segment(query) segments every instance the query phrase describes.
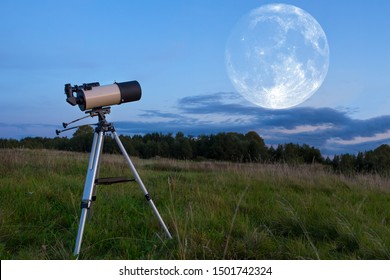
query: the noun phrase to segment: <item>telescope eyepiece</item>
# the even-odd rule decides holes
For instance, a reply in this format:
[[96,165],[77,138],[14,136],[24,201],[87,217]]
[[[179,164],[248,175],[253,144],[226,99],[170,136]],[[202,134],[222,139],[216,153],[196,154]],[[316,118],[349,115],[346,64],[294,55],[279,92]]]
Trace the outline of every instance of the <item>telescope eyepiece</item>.
[[75,97],[73,95],[73,88],[70,83],[66,84],[65,83],[64,92],[65,90],[65,95],[67,96],[66,100],[69,104],[73,106],[77,105],[77,101]]

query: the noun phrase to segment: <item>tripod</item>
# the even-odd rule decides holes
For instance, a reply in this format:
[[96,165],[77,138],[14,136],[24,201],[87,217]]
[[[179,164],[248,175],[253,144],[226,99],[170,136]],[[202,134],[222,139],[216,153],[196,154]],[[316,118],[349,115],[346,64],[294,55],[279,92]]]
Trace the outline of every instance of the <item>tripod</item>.
[[[91,117],[98,116],[99,121],[96,125],[90,156],[81,205],[81,214],[77,237],[74,252],[75,257],[79,255],[87,216],[88,212],[91,210],[92,204],[96,199],[96,185],[105,185],[132,181],[136,181],[143,192],[145,197],[169,239],[173,238],[172,237],[142,181],[116,132],[113,124],[106,121],[105,115],[110,113],[110,107],[106,107],[104,108],[96,108],[87,112]],[[103,148],[104,141],[104,137],[107,132],[111,132],[118,146],[126,160],[133,174],[134,179],[130,179],[121,177],[115,178],[96,178],[99,176],[100,160]],[[68,128],[61,131],[57,131],[58,134],[63,131],[69,130]],[[64,123],[64,127],[68,126]]]

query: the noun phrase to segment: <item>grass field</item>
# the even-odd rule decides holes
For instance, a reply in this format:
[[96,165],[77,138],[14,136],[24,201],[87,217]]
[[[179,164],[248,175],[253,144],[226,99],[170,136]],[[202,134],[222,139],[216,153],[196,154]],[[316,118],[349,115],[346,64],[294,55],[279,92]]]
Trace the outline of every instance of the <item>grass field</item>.
[[[301,165],[297,166],[178,161],[165,159],[142,160],[134,158],[133,162],[173,236],[173,240],[167,240],[140,189],[136,183],[99,186],[91,220],[86,225],[80,258],[85,259],[390,259],[390,179],[374,175],[360,175],[349,177],[328,172],[320,165]],[[80,212],[80,205],[89,154],[41,150],[0,150],[0,259],[72,259]],[[101,167],[101,177],[132,175],[121,155],[103,155]]]

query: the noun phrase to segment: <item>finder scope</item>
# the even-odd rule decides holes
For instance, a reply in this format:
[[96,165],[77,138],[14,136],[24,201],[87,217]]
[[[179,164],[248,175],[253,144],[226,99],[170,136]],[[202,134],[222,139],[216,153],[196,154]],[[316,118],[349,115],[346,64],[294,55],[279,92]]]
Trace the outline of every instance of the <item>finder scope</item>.
[[107,106],[120,104],[130,102],[141,100],[141,88],[138,81],[128,81],[130,82],[115,83],[111,85],[106,85],[100,86],[99,82],[87,83],[77,86],[78,85],[73,86],[70,84],[65,84],[64,92],[67,97],[66,101],[73,106],[78,105],[81,111]]

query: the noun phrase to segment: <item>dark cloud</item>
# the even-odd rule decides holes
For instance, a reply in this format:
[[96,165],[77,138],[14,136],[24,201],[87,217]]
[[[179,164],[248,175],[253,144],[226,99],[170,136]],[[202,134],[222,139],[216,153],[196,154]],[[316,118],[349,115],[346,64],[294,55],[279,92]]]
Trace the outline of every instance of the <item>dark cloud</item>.
[[[197,135],[224,132],[236,132],[245,133],[252,130],[258,132],[265,140],[268,145],[276,145],[291,142],[301,144],[307,144],[319,148],[325,156],[343,153],[356,153],[360,151],[372,150],[384,143],[390,144],[390,115],[381,116],[363,120],[352,118],[347,111],[343,111],[330,108],[319,108],[301,107],[279,110],[273,110],[257,107],[246,101],[238,94],[231,92],[220,92],[215,94],[191,96],[179,99],[174,107],[166,110],[145,110],[137,116],[137,121],[115,122],[115,126],[119,134],[141,134],[153,132],[170,133],[174,134],[180,131],[188,135]],[[0,137],[7,138],[8,133],[17,134],[19,138],[34,135],[53,137],[55,127],[48,125],[11,125],[0,122],[0,130],[4,132]]]
[[221,92],[213,94],[207,95],[203,95],[191,96],[180,99],[177,106],[183,113],[194,114],[213,114],[218,113],[226,115],[252,115],[256,114],[258,116],[262,115],[266,115],[269,110],[258,107],[251,106],[250,103],[237,94],[232,92]]
[[143,113],[138,115],[140,116],[148,118],[151,117],[157,117],[171,119],[169,118],[176,119],[182,119],[183,117],[183,115],[182,114],[178,114],[166,112],[162,112],[158,110],[143,110]]
[[6,139],[15,138],[21,139],[27,137],[56,137],[55,130],[62,127],[48,124],[30,124],[24,123],[26,124],[0,123],[0,138]]
[[[386,115],[364,120],[354,119],[347,112],[330,108],[319,108],[301,107],[279,110],[272,110],[254,106],[235,93],[231,92],[220,92],[207,95],[188,96],[178,100],[176,108],[178,113],[174,114],[157,110],[149,110],[144,112],[143,116],[162,118],[170,118],[170,120],[162,120],[158,122],[131,123],[127,122],[120,123],[122,130],[133,126],[132,131],[145,132],[170,132],[174,133],[178,131],[193,135],[216,133],[225,131],[246,132],[254,129],[264,138],[267,144],[272,145],[291,142],[310,145],[320,148],[324,153],[331,154],[362,151],[373,149],[382,143],[390,143],[390,136],[386,137],[385,133],[390,131],[390,116]],[[379,134],[385,134],[377,140]]]

